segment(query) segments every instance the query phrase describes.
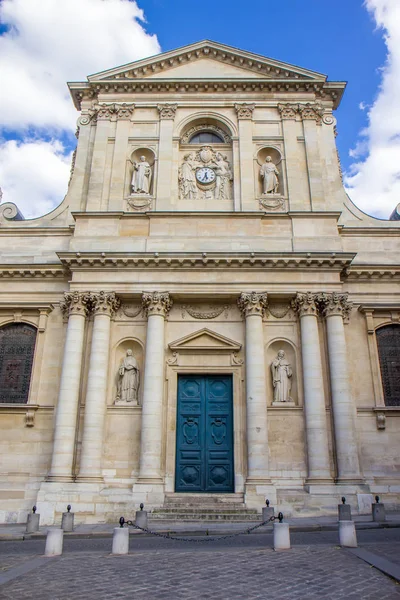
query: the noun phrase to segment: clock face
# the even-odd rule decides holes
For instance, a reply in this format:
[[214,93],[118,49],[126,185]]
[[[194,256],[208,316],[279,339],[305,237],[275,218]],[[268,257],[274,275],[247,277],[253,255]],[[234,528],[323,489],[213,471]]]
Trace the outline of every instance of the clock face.
[[215,179],[216,176],[214,170],[208,167],[201,167],[203,168],[199,168],[196,172],[196,178],[200,183],[205,184],[212,183]]

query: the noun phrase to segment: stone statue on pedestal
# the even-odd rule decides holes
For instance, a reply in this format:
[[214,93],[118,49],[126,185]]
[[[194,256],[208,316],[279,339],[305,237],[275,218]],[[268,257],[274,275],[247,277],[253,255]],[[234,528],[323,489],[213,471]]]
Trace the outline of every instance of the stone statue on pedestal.
[[266,162],[260,167],[260,176],[263,181],[263,194],[274,194],[278,193],[279,182],[278,175],[279,177],[279,172],[272,160],[271,156],[266,156]]
[[271,362],[271,371],[274,390],[274,402],[292,402],[292,398],[290,396],[291,387],[292,369],[290,363],[286,360],[284,351],[280,350],[278,353],[276,358]]
[[140,162],[133,162],[133,171],[131,184],[132,188],[132,193],[139,193],[150,194],[150,188],[152,171],[150,165],[146,160],[145,156],[140,156]]
[[133,402],[138,404],[138,393],[140,381],[140,371],[136,360],[132,353],[132,350],[128,349],[126,353],[126,357],[122,361],[118,371],[119,376],[117,394],[116,403],[121,402]]

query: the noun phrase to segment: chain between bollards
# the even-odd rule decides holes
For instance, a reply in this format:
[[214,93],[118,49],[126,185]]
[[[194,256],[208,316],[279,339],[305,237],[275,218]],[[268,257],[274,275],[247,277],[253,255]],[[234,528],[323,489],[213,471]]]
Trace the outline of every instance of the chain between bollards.
[[125,520],[123,516],[119,520],[120,527],[122,528],[126,525],[134,528],[148,534],[158,537],[176,541],[193,542],[198,543],[218,541],[239,536],[240,535],[249,534],[259,528],[277,520],[281,523],[283,519],[283,514],[280,512],[277,517],[271,516],[268,520],[242,531],[217,537],[211,536],[207,533],[205,538],[197,537],[196,538],[190,537],[173,536],[168,533],[164,534],[159,532],[152,531],[146,528],[139,527],[132,520]]

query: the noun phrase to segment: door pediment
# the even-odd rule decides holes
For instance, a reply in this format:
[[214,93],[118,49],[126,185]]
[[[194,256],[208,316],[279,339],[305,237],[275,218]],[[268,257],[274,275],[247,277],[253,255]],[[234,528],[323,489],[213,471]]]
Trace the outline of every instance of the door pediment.
[[242,345],[241,344],[207,328],[202,328],[202,329],[170,343],[169,347],[172,351],[181,353],[188,352],[214,352],[219,353],[224,352],[228,353],[237,352],[241,349]]

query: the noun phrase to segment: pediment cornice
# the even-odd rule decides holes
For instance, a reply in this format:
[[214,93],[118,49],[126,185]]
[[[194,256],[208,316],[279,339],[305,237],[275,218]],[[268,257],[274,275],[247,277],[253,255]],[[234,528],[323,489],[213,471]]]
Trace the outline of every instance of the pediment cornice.
[[169,348],[175,352],[183,353],[186,352],[197,352],[201,351],[212,352],[225,352],[229,353],[241,351],[241,344],[207,328],[202,328],[202,329],[169,343]]

